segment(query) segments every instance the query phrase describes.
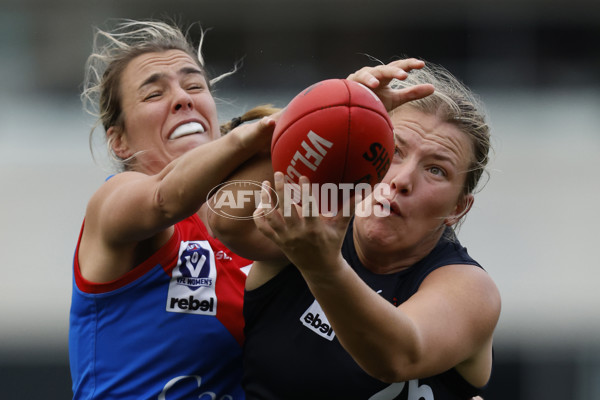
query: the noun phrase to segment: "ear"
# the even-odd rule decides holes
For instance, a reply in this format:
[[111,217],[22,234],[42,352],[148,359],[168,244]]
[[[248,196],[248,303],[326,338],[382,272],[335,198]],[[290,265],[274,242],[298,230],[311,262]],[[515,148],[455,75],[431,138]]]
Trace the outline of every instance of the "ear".
[[132,156],[132,152],[129,148],[127,140],[127,136],[122,129],[115,126],[111,126],[107,131],[106,135],[108,143],[110,147],[116,156],[123,160],[124,160]]
[[453,214],[448,216],[444,221],[444,225],[451,226],[457,223],[468,213],[472,206],[474,201],[474,197],[472,193],[467,195],[463,195],[458,202],[455,209]]

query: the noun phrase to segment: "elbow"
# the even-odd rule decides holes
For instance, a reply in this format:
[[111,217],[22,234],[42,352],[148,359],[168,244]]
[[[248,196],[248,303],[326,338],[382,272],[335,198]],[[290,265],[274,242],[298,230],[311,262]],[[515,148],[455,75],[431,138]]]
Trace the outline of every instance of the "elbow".
[[195,207],[185,207],[186,202],[182,200],[186,197],[181,189],[177,193],[166,196],[163,189],[160,184],[156,189],[153,198],[153,209],[156,210],[156,214],[161,220],[165,221],[168,225],[173,224],[190,216],[199,210],[199,206]]
[[412,363],[408,362],[397,362],[399,363],[392,364],[382,365],[375,369],[371,371],[366,371],[369,375],[376,379],[385,383],[392,383],[403,382],[408,381],[415,378],[415,374],[413,369],[411,367]]
[[420,376],[419,368],[424,357],[424,350],[419,339],[415,336],[412,341],[405,337],[401,347],[395,352],[389,351],[376,362],[371,364],[370,368],[363,367],[367,373],[374,378],[386,383],[395,383],[408,381]]

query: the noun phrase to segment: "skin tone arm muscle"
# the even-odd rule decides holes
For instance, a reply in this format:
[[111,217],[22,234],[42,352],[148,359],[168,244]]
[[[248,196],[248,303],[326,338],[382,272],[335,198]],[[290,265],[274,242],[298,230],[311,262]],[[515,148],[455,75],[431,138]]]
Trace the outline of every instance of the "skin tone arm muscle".
[[111,280],[125,273],[166,241],[172,235],[172,225],[198,211],[206,199],[207,194],[240,164],[258,152],[269,147],[274,121],[268,117],[257,122],[240,126],[226,136],[193,149],[170,163],[157,175],[148,175],[136,172],[128,172],[116,175],[105,183],[93,196],[88,205],[84,230],[80,248],[80,259],[86,260],[86,264],[80,266],[85,279],[97,282]]
[[[267,261],[277,261],[285,258],[278,247],[258,231],[252,218],[256,206],[253,198],[241,206],[237,204],[232,208],[228,204],[220,203],[217,212],[207,212],[207,221],[215,237],[237,254],[247,259]],[[250,159],[224,180],[229,182],[233,181],[252,182],[248,185],[231,185],[227,187],[228,191],[232,192],[233,198],[238,198],[237,190],[245,190],[260,191],[260,182],[273,179],[273,170],[271,164],[270,154],[259,154]],[[218,196],[214,196],[208,202],[214,208]]]
[[[499,313],[499,297],[493,284],[485,272],[474,266],[456,265],[443,267],[428,276],[416,294],[397,308],[386,301],[366,285],[343,260],[338,260],[337,265],[319,266],[320,270],[301,270],[310,289],[323,309],[341,343],[363,369],[381,381],[396,382],[437,374],[456,366],[470,382],[477,386],[483,386],[489,377],[488,372],[483,375],[478,371],[489,371],[490,358],[484,358],[484,354],[488,354],[491,338]],[[464,362],[464,371],[460,368]]]
[[[399,307],[394,307],[365,284],[355,273],[340,254],[341,247],[349,217],[303,217],[300,210],[285,218],[280,209],[257,219],[259,230],[277,244],[301,272],[311,291],[323,309],[340,342],[366,372],[383,381],[397,382],[440,373],[454,366],[474,385],[484,385],[489,376],[489,351],[492,333],[499,315],[500,302],[496,287],[484,271],[474,266],[462,265],[447,266],[435,271],[426,278],[417,293]],[[275,190],[282,190],[282,177],[275,175]]]

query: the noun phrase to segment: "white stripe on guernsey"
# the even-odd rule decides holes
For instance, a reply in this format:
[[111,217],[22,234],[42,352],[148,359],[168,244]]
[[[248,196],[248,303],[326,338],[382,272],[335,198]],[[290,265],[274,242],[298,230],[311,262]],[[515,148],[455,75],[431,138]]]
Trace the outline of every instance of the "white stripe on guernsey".
[[239,269],[244,273],[247,277],[249,273],[251,268],[252,268],[253,264],[250,264],[246,266]]

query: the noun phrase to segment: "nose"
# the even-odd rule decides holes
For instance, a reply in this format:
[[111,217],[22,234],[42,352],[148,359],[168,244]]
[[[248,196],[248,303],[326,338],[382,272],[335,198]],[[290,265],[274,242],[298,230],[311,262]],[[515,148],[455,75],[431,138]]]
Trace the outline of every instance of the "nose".
[[402,163],[398,165],[392,165],[387,173],[390,177],[389,182],[392,191],[399,193],[403,195],[408,195],[412,193],[414,189],[415,179],[416,167],[411,163],[407,161]]
[[174,96],[172,109],[174,113],[181,110],[191,110],[193,107],[193,99],[187,91],[182,88],[176,88]]

